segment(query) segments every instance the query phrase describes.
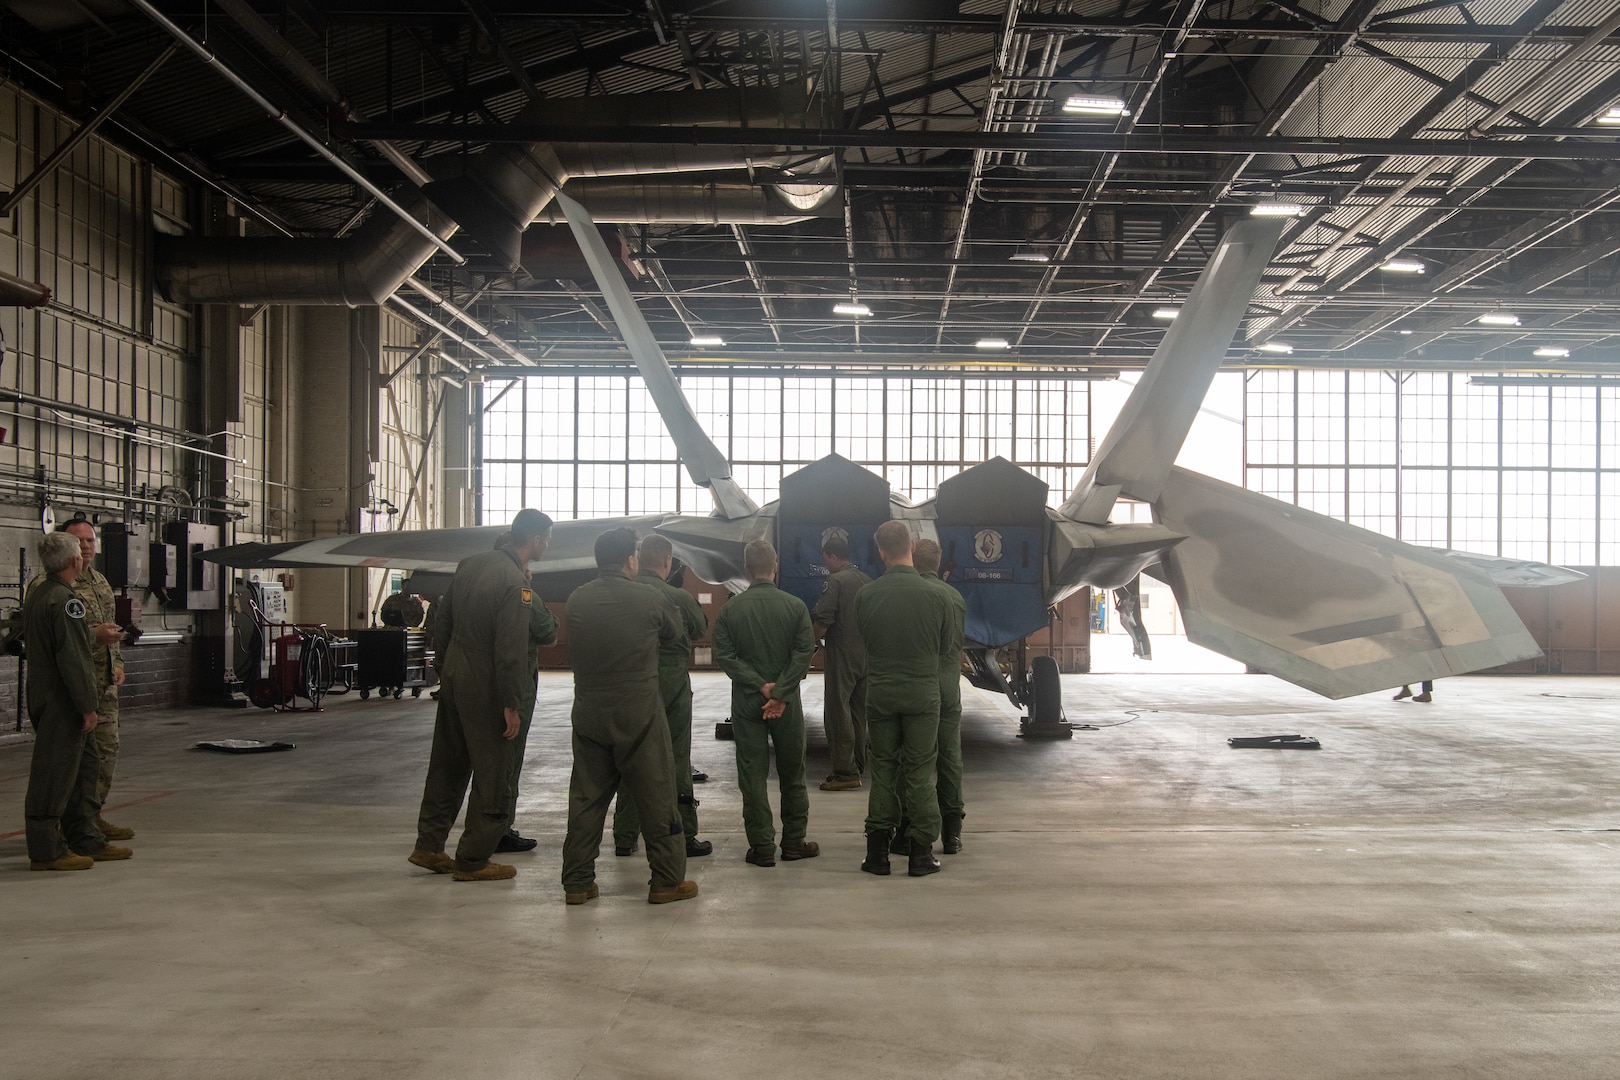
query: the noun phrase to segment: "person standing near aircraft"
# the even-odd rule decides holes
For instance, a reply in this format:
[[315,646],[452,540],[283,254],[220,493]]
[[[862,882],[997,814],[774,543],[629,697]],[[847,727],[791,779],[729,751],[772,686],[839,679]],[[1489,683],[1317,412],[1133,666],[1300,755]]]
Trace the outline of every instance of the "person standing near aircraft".
[[28,647],[26,696],[35,736],[24,806],[26,842],[32,871],[66,871],[88,869],[96,862],[130,858],[131,849],[109,845],[96,824],[99,807],[95,797],[99,760],[92,734],[98,722],[97,706],[100,698],[91,652],[92,629],[87,605],[72,588],[83,566],[78,539],[62,532],[43,536],[36,548],[47,576],[27,592],[23,603],[24,631]]
[[805,732],[799,686],[807,672],[816,645],[809,613],[798,599],[776,588],[777,552],[767,540],[753,540],[744,549],[744,570],[751,582],[747,590],[728,601],[717,618],[713,641],[715,662],[732,681],[731,705],[739,790],[742,796],[744,824],[750,847],[745,859],[754,866],[769,867],[775,865],[775,835],[767,790],[772,746],[777,767],[782,824],[782,860],[795,861],[819,855],[819,845],[806,839],[809,806],[805,778]]
[[822,554],[829,575],[812,613],[815,637],[824,640],[824,722],[833,771],[820,786],[821,791],[859,790],[866,764],[869,735],[866,718],[866,656],[854,618],[854,605],[857,594],[871,579],[853,565],[848,540],[840,529],[823,541]]
[[566,622],[575,686],[572,726],[573,765],[569,793],[569,812],[561,875],[567,904],[582,904],[599,896],[594,869],[609,804],[622,783],[636,807],[651,871],[648,903],[661,904],[697,896],[697,883],[685,880],[686,854],[676,792],[673,753],[659,686],[659,649],[683,633],[668,599],[634,579],[638,571],[636,533],[623,527],[602,533],[595,542],[594,553],[600,576],[575,590],[567,604]]
[[[672,743],[675,782],[688,859],[712,854],[712,842],[697,839],[698,827],[691,761],[692,691],[688,668],[692,639],[701,638],[708,628],[707,619],[694,597],[683,588],[678,588],[666,581],[673,568],[673,548],[668,539],[655,533],[641,539],[638,550],[638,572],[635,580],[664,596],[675,609],[681,632],[675,639],[660,643],[658,665],[659,689]],[[633,803],[622,790],[617,798],[612,828],[616,856],[634,855],[640,824]]]
[[[439,637],[447,643],[431,753],[419,817],[417,842],[409,862],[460,881],[504,880],[516,876],[516,867],[489,861],[511,824],[511,754],[523,725],[525,705],[532,711],[535,684],[530,675],[529,627],[535,602],[526,571],[550,541],[551,519],[535,509],[521,509],[515,517],[505,546],[461,560],[436,621]],[[464,828],[453,860],[444,853],[444,845],[465,798]]]
[[951,606],[950,638],[946,646],[950,654],[941,658],[939,666],[939,685],[941,701],[938,739],[936,793],[941,819],[941,848],[943,853],[954,854],[962,850],[961,832],[964,813],[962,785],[963,765],[961,742],[962,705],[961,696],[962,661],[961,654],[965,637],[966,602],[959,591],[943,581],[940,575],[941,551],[939,544],[930,538],[917,541],[913,557],[916,570],[925,581],[935,585]]
[[[533,850],[539,841],[521,835],[515,826],[515,817],[521,772],[525,761],[527,739],[532,722],[537,692],[539,669],[539,647],[555,643],[560,625],[546,607],[541,597],[532,590],[532,573],[526,565],[523,571],[531,586],[532,600],[529,623],[528,657],[532,687],[520,711],[520,729],[512,747],[509,776],[509,798],[511,827],[497,844],[497,852],[520,852]],[[549,543],[553,521],[546,517],[546,542],[531,561],[539,561]]]
[[940,814],[934,784],[940,717],[940,666],[952,653],[954,610],[937,586],[924,581],[913,565],[914,540],[905,521],[890,520],[879,527],[875,536],[886,574],[861,589],[855,604],[855,619],[868,659],[867,718],[872,747],[872,787],[866,824],[868,854],[860,869],[881,876],[889,875],[889,849],[902,814],[901,799],[910,811],[910,876],[925,876],[941,869],[930,849],[940,830]]

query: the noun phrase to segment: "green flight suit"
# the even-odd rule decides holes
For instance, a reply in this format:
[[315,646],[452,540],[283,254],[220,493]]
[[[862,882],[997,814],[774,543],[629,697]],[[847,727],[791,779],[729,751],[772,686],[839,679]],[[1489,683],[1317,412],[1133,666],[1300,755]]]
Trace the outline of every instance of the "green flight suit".
[[[682,632],[676,640],[661,644],[659,652],[659,688],[672,741],[674,774],[683,829],[688,842],[697,837],[698,826],[691,768],[692,692],[688,667],[693,639],[702,637],[708,628],[707,619],[695,598],[684,589],[673,586],[651,571],[640,571],[635,580],[656,590],[675,606]],[[634,805],[621,795],[616,801],[612,828],[615,846],[622,848],[633,846],[640,829]]]
[[[119,710],[119,690],[115,675],[124,665],[119,643],[101,644],[95,640],[94,628],[103,623],[116,622],[116,602],[110,582],[91,567],[85,567],[73,583],[72,590],[85,605],[85,622],[91,633],[91,652],[99,698],[97,710],[99,721],[92,735],[99,758],[95,800],[98,808],[104,804],[112,784],[120,749]],[[29,584],[30,590],[45,578],[42,574]]]
[[[807,835],[808,805],[805,777],[805,730],[799,687],[807,672],[816,645],[811,620],[803,602],[761,579],[725,604],[716,620],[713,641],[714,659],[732,681],[731,706],[739,791],[742,797],[745,830],[751,849],[760,854],[775,855],[775,837],[768,793],[768,779],[772,746],[777,767],[784,849],[802,845]],[[774,682],[771,697],[785,704],[783,715],[772,720],[762,717],[766,699],[760,688]]]
[[866,827],[868,833],[898,828],[902,813],[901,799],[910,813],[909,837],[928,847],[938,838],[941,818],[934,787],[940,712],[940,667],[952,655],[954,609],[946,597],[910,566],[896,565],[860,591],[856,601],[856,619],[868,656],[867,717],[872,749],[871,789]]
[[466,816],[456,855],[458,870],[482,869],[511,824],[510,782],[512,741],[505,738],[505,708],[521,711],[533,703],[534,685],[528,653],[529,629],[534,601],[523,567],[508,548],[471,555],[460,563],[436,618],[437,637],[446,644],[432,747],[419,818],[417,849],[442,853],[450,829],[466,798]]
[[939,675],[941,702],[938,738],[936,792],[941,815],[964,815],[962,788],[963,762],[961,744],[962,705],[961,690],[962,671],[961,654],[965,641],[966,602],[961,593],[934,573],[921,573],[924,580],[938,585],[952,606],[951,635],[947,645],[951,655],[940,660]]
[[575,682],[572,743],[574,759],[569,792],[569,816],[563,852],[562,880],[566,893],[586,892],[593,882],[607,809],[621,783],[629,793],[641,823],[653,889],[675,887],[685,881],[686,855],[673,772],[673,753],[659,689],[658,656],[660,644],[674,641],[682,631],[673,608],[660,593],[625,576],[619,569],[605,569],[597,579],[577,588],[569,598],[566,613],[567,635]]
[[27,654],[26,687],[27,708],[35,733],[24,809],[26,844],[31,862],[53,862],[69,851],[85,855],[103,849],[107,842],[95,823],[100,808],[95,796],[99,762],[96,745],[83,730],[83,714],[95,712],[100,700],[92,657],[89,607],[64,580],[52,574],[26,592],[23,608]]
[[858,779],[866,767],[868,736],[866,717],[866,655],[854,618],[854,604],[857,594],[872,579],[851,565],[828,577],[812,613],[813,622],[824,630],[824,724],[834,777],[841,780]]
[[525,762],[527,738],[531,727],[536,701],[539,667],[538,648],[556,642],[559,625],[556,619],[548,610],[536,592],[532,597],[528,636],[528,655],[530,675],[530,688],[523,705],[519,706],[520,722],[519,731],[510,748],[510,762],[508,779],[510,816],[514,822],[519,789],[520,775]]

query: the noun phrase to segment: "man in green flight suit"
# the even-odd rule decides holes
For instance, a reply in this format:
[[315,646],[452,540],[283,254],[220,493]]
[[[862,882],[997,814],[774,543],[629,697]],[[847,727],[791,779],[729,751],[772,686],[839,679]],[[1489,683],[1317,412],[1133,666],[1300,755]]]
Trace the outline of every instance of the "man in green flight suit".
[[855,607],[856,622],[868,656],[867,718],[872,747],[872,783],[866,827],[868,854],[860,869],[879,875],[889,875],[890,844],[901,817],[901,797],[910,812],[910,876],[925,876],[941,869],[930,849],[939,832],[940,818],[933,785],[940,714],[939,668],[951,656],[953,608],[938,589],[920,577],[913,565],[913,540],[906,522],[894,519],[878,527],[876,538],[886,573],[860,590]]
[[[85,624],[91,632],[91,652],[99,698],[97,709],[98,721],[92,735],[99,761],[95,795],[97,810],[96,825],[109,841],[131,839],[135,835],[132,829],[112,824],[99,814],[113,783],[120,746],[118,693],[125,677],[120,645],[126,631],[116,622],[116,606],[111,584],[94,567],[96,536],[94,525],[80,515],[59,528],[61,532],[71,535],[79,544],[82,568],[72,585],[73,591],[85,605]],[[29,584],[30,589],[45,579],[42,575]]]
[[[514,740],[521,729],[525,702],[532,710],[534,687],[528,656],[529,627],[534,600],[525,571],[550,540],[551,520],[537,510],[523,509],[514,518],[507,544],[495,550],[470,556],[459,563],[436,624],[441,640],[447,643],[431,753],[419,818],[418,839],[408,861],[460,881],[502,880],[516,876],[515,867],[489,861],[511,823],[510,773]],[[465,796],[464,828],[453,860],[444,853],[444,845]]]
[[[688,668],[692,641],[708,632],[707,619],[695,598],[686,590],[667,583],[673,567],[673,549],[668,539],[655,533],[639,540],[637,581],[657,591],[674,606],[681,632],[675,640],[661,643],[659,651],[659,689],[672,742],[674,774],[688,858],[711,855],[713,843],[697,839],[698,827],[691,766],[692,693]],[[634,855],[640,826],[634,805],[621,790],[616,802],[612,829],[616,856]]]
[[822,543],[822,556],[829,575],[812,613],[816,637],[824,639],[824,723],[833,770],[819,787],[827,791],[855,790],[862,786],[860,776],[865,771],[868,737],[866,717],[866,657],[854,619],[855,596],[871,579],[851,563],[848,540],[841,529],[832,531]]
[[940,577],[941,550],[939,544],[930,538],[916,542],[913,565],[926,582],[933,583],[951,604],[952,616],[950,627],[949,656],[941,659],[939,670],[941,705],[938,735],[936,795],[941,818],[941,848],[943,853],[954,854],[962,851],[961,830],[964,813],[962,788],[963,766],[961,739],[962,710],[961,689],[962,670],[961,655],[965,637],[966,603],[961,593]]
[[[515,827],[515,817],[521,772],[525,761],[527,739],[532,722],[536,699],[539,670],[539,648],[556,642],[559,623],[547,608],[539,594],[532,589],[532,573],[526,565],[523,571],[531,586],[531,604],[529,620],[528,654],[532,688],[520,709],[520,729],[513,742],[508,780],[510,819],[514,824],[498,843],[495,851],[505,853],[532,851],[539,845],[536,839],[522,836]],[[539,561],[549,543],[552,520],[547,517],[546,542],[531,561]],[[509,542],[509,533],[503,533],[496,545],[497,549]]]
[[782,859],[788,862],[818,856],[820,846],[805,839],[809,815],[805,776],[805,731],[799,687],[808,670],[815,643],[809,612],[800,600],[776,588],[777,553],[767,540],[754,540],[744,548],[744,569],[751,582],[747,590],[727,602],[716,621],[713,643],[715,661],[732,681],[731,705],[739,790],[742,796],[745,831],[750,845],[745,861],[765,868],[775,865],[775,835],[767,790],[771,750],[774,743],[782,819]]
[[663,595],[634,579],[638,570],[635,532],[621,527],[601,534],[593,549],[600,576],[572,592],[566,611],[567,637],[575,681],[572,743],[574,759],[569,792],[569,817],[563,853],[562,878],[567,904],[583,904],[599,895],[594,868],[608,806],[622,783],[637,808],[651,871],[648,903],[661,904],[697,896],[697,883],[685,879],[686,857],[673,768],[673,752],[660,694],[658,657],[660,644],[673,642],[682,632],[673,608]]
[[26,687],[27,707],[35,732],[24,810],[26,842],[32,871],[62,871],[88,869],[97,861],[128,859],[132,850],[110,845],[95,824],[99,806],[95,799],[99,760],[91,735],[98,721],[97,707],[100,697],[93,666],[87,604],[74,593],[73,584],[82,568],[79,541],[63,532],[42,537],[37,550],[47,577],[25,594],[23,613],[28,655]]

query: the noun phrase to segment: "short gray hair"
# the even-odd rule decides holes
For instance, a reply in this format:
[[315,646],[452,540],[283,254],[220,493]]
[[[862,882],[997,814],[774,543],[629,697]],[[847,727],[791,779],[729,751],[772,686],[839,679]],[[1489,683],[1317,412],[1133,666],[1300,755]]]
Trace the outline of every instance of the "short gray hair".
[[79,539],[63,531],[43,536],[36,547],[46,574],[58,573],[70,567],[81,556]]

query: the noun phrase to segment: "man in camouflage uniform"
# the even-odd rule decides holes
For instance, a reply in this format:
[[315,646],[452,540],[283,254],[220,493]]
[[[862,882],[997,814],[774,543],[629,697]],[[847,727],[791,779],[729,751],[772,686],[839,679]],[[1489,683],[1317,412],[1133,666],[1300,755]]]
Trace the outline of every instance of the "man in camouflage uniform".
[[744,547],[744,569],[751,582],[747,590],[728,601],[717,618],[713,642],[715,661],[732,681],[731,705],[739,790],[742,796],[744,825],[750,846],[745,861],[765,868],[775,864],[775,836],[767,790],[772,744],[778,773],[782,825],[782,859],[788,862],[818,856],[820,846],[806,839],[808,808],[805,774],[805,731],[799,689],[814,650],[814,637],[808,612],[800,600],[776,588],[777,554],[768,540],[754,540]]
[[[466,558],[458,566],[436,622],[438,634],[447,644],[431,754],[419,817],[418,838],[409,862],[460,881],[504,880],[515,876],[515,867],[489,861],[511,823],[510,775],[513,743],[521,728],[525,703],[532,710],[534,690],[528,646],[533,597],[525,570],[549,540],[551,520],[534,509],[523,509],[515,516],[506,546]],[[443,849],[465,797],[465,825],[453,860]]]
[[573,766],[570,783],[568,824],[563,853],[562,880],[568,905],[584,904],[599,895],[594,868],[609,804],[622,785],[636,806],[651,872],[648,903],[661,904],[697,896],[697,883],[685,880],[686,858],[673,769],[673,753],[659,689],[659,644],[675,641],[682,631],[668,599],[634,579],[638,570],[635,532],[621,527],[598,536],[593,549],[600,576],[572,592],[566,610],[567,637],[575,683],[572,725]]
[[865,771],[868,736],[866,717],[866,657],[854,619],[855,596],[871,579],[851,563],[848,541],[839,531],[825,539],[821,552],[829,575],[812,613],[815,636],[824,640],[824,723],[833,770],[819,787],[827,791],[855,790],[862,786],[860,775]]
[[[674,772],[688,858],[711,855],[712,842],[697,839],[698,826],[691,768],[692,692],[688,669],[692,642],[707,633],[707,619],[694,597],[683,588],[678,588],[666,581],[673,568],[673,549],[668,539],[655,533],[642,538],[639,544],[637,581],[657,591],[674,606],[681,632],[677,638],[660,644],[658,666],[660,691],[672,743]],[[612,829],[616,856],[634,855],[640,826],[633,803],[621,792],[616,802]]]
[[89,607],[72,589],[82,566],[78,539],[62,533],[44,536],[37,549],[47,575],[26,593],[23,610],[28,656],[26,686],[27,708],[35,733],[24,809],[26,842],[32,870],[57,871],[88,869],[96,862],[130,858],[131,849],[110,845],[95,824],[99,806],[95,798],[99,761],[95,742],[89,737],[98,723],[97,705],[100,699],[92,657]]
[[913,540],[906,522],[893,519],[879,527],[876,536],[879,552],[887,568],[884,575],[861,589],[854,614],[868,657],[867,717],[872,747],[872,783],[866,827],[868,854],[861,869],[879,875],[889,875],[890,845],[902,814],[902,797],[910,813],[910,876],[935,874],[941,867],[930,851],[941,821],[934,788],[940,709],[940,667],[960,651],[952,652],[954,610],[939,588],[920,577],[913,564]]
[[961,656],[965,635],[966,604],[962,594],[940,577],[941,550],[937,542],[928,538],[917,541],[914,553],[914,566],[925,581],[935,584],[951,605],[952,615],[948,657],[942,657],[939,670],[941,705],[938,735],[936,794],[941,818],[941,844],[943,853],[953,854],[961,852],[961,830],[964,813],[962,788],[963,764],[961,741],[962,704],[961,695],[962,664]]
[[[80,516],[61,527],[60,531],[71,535],[79,545],[82,567],[72,586],[73,592],[84,604],[86,626],[91,630],[91,653],[98,696],[98,722],[92,734],[99,762],[95,788],[96,824],[108,841],[133,839],[134,830],[109,823],[100,813],[112,786],[120,749],[118,689],[126,679],[120,646],[125,632],[116,620],[116,606],[111,584],[94,567],[96,536],[94,525]],[[30,590],[45,579],[42,574],[30,583]]]

